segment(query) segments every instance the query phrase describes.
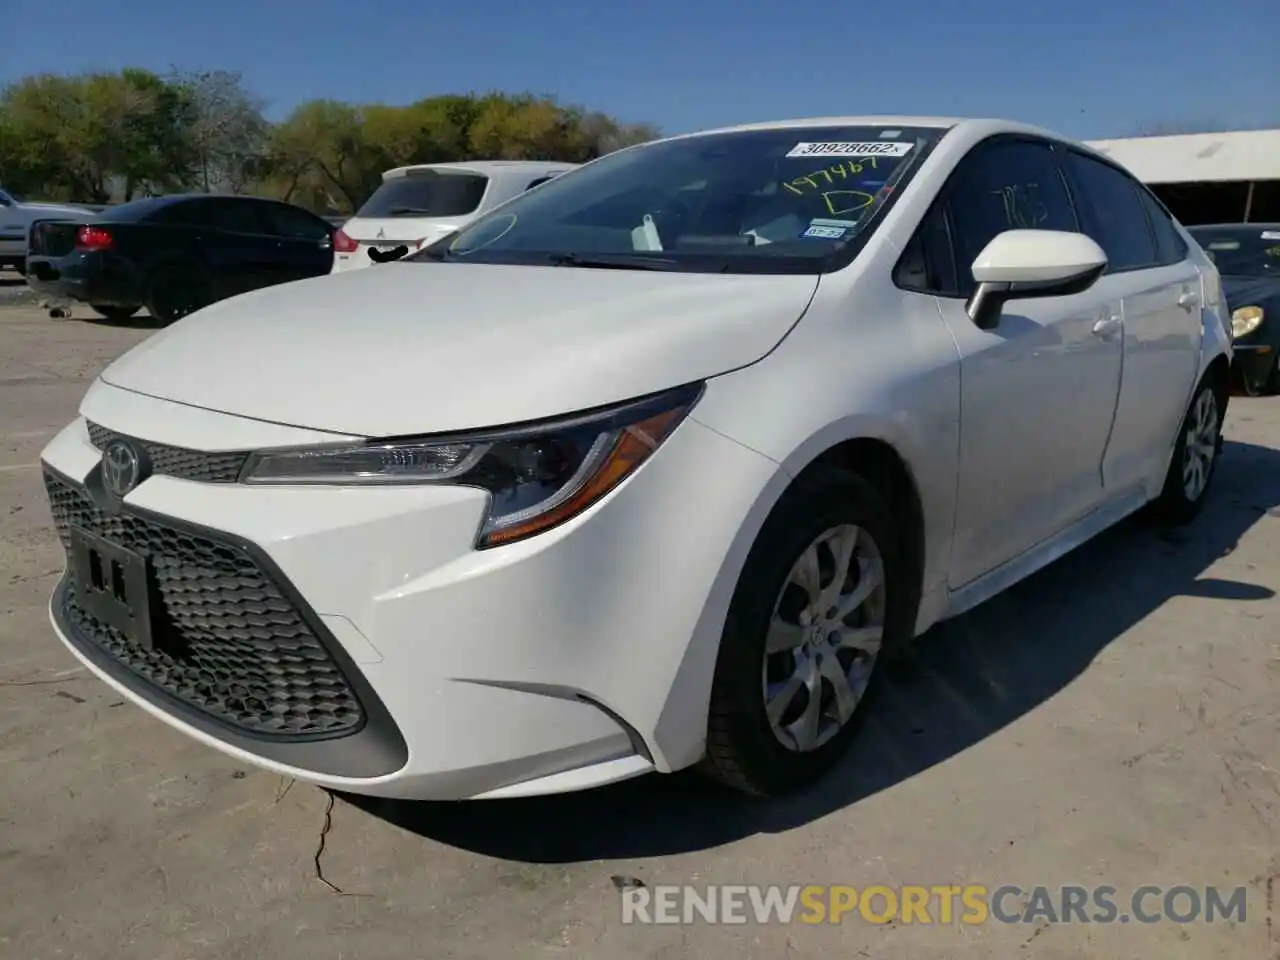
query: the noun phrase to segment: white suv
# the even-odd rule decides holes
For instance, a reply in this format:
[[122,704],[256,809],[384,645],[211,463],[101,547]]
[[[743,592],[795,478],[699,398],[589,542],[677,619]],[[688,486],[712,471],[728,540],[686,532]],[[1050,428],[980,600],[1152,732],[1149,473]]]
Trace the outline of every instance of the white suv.
[[1189,523],[1206,500],[1220,449],[1231,345],[1216,267],[1146,188],[1095,150],[1033,127],[1006,122],[874,117],[788,121],[675,137],[611,153],[512,201],[444,242],[381,268],[275,286],[221,302],[179,321],[110,365],[42,456],[45,482],[69,562],[50,610],[62,642],[114,689],[174,727],[245,762],[344,791],[415,798],[488,798],[571,790],[697,764],[751,794],[791,790],[831,769],[855,735],[885,662],[930,627],[997,594],[1143,506],[1171,524]]
[[535,161],[478,161],[474,162],[413,165],[385,171],[382,184],[335,236],[333,274],[394,260],[436,242],[504,202],[577,166],[573,164]]

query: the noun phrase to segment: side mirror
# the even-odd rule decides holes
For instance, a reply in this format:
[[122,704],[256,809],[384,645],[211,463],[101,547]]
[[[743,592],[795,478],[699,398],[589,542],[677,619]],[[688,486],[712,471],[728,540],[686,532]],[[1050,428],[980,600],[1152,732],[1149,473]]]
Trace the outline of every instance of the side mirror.
[[994,329],[999,323],[1003,306],[1008,300],[1071,295],[1088,290],[1105,271],[1108,263],[1106,255],[1095,241],[1081,233],[1049,230],[1015,229],[1003,232],[994,237],[972,263],[972,271],[977,287],[967,304],[967,312],[974,324],[984,330]]

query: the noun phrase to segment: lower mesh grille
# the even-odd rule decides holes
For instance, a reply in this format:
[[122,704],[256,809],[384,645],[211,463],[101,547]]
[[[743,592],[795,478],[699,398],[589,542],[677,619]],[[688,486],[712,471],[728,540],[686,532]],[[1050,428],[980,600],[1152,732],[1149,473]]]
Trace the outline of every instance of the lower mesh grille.
[[[141,679],[198,710],[240,730],[260,736],[318,738],[344,735],[359,730],[365,719],[363,708],[341,669],[294,604],[242,547],[134,514],[104,512],[80,489],[47,470],[44,478],[58,532],[69,557],[62,612],[75,640],[96,646]],[[158,641],[152,649],[139,645],[86,611],[79,602],[71,557],[70,529],[73,525],[147,558],[157,602],[152,614]]]

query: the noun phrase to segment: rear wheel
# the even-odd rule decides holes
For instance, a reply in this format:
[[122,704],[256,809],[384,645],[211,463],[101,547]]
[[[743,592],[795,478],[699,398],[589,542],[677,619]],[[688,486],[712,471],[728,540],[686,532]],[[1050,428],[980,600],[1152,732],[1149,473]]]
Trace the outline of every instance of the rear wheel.
[[164,323],[171,323],[196,311],[211,302],[212,297],[209,283],[203,272],[196,268],[184,266],[163,267],[153,276],[148,286],[146,306],[152,317]]
[[915,616],[898,546],[899,538],[889,508],[871,483],[841,470],[822,468],[800,478],[775,509],[752,548],[730,605],[713,680],[704,771],[728,785],[752,795],[785,793],[818,778],[838,762],[860,727],[883,649],[911,640]]
[[109,320],[118,321],[126,320],[134,316],[139,310],[140,306],[121,306],[94,304],[90,304],[91,308],[102,317]]
[[1197,388],[1180,429],[1161,494],[1151,505],[1149,513],[1156,521],[1175,526],[1189,524],[1202,510],[1214,473],[1221,446],[1223,398],[1217,385],[1210,375]]

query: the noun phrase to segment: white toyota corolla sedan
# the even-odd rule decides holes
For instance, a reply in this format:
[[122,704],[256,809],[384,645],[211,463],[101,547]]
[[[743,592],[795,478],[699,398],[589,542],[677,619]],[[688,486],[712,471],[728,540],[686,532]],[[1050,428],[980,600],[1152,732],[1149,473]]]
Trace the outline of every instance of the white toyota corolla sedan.
[[851,743],[882,664],[933,624],[975,606],[1139,509],[1185,524],[1203,505],[1220,448],[1231,347],[1216,269],[1150,191],[1102,155],[1035,127],[992,121],[867,117],[762,124],[665,139],[604,156],[494,210],[457,234],[397,264],[269,288],[214,304],[159,333],[109,366],[43,454],[44,477],[68,567],[50,602],[53,626],[68,648],[110,686],[168,724],[245,762],[343,791],[414,798],[495,798],[567,791],[697,765],[747,793],[781,793],[822,775]]

